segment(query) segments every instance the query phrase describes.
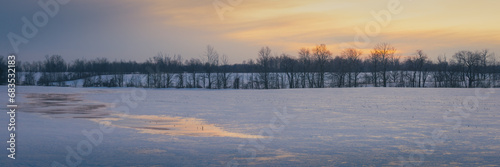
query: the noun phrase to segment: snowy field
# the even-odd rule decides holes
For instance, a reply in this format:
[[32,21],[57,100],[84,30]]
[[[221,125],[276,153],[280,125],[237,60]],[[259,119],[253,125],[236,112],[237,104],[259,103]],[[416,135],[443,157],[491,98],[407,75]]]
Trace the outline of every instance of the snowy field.
[[[369,88],[254,90],[159,89],[101,88],[21,87],[17,87],[18,110],[16,123],[17,159],[13,160],[7,158],[7,150],[0,160],[0,166],[217,166],[402,166],[500,166],[500,89],[457,89]],[[8,114],[0,114],[3,126],[7,126]],[[3,139],[8,139],[7,129],[3,128],[0,135]],[[2,89],[1,101],[7,102],[6,89]],[[3,142],[4,149],[9,146]]]

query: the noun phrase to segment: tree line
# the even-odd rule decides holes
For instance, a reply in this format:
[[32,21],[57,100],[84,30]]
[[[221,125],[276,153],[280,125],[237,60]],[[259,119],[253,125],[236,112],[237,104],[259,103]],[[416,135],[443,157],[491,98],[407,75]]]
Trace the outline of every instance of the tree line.
[[[60,55],[46,56],[44,61],[18,62],[17,69],[20,84],[25,85],[58,86],[78,85],[78,83],[85,87],[132,87],[165,88],[250,89],[316,88],[335,87],[357,87],[364,86],[387,87],[463,87],[467,88],[480,87],[499,87],[500,66],[496,61],[494,54],[485,49],[472,51],[466,50],[456,52],[449,58],[445,56],[440,56],[433,62],[423,50],[417,50],[410,56],[398,56],[396,48],[387,43],[379,43],[366,54],[361,49],[349,48],[341,50],[340,55],[334,56],[330,50],[323,44],[310,48],[300,48],[295,56],[286,53],[278,54],[273,54],[271,49],[266,46],[261,48],[257,53],[257,58],[247,60],[237,64],[228,64],[228,56],[219,54],[212,46],[207,46],[202,58],[192,58],[184,60],[181,55],[173,55],[161,53],[140,63],[133,61],[110,61],[104,57],[91,60],[78,59],[67,63]],[[5,58],[0,57],[0,62],[6,64]],[[5,73],[5,65],[1,73]],[[6,79],[1,79],[4,84]]]

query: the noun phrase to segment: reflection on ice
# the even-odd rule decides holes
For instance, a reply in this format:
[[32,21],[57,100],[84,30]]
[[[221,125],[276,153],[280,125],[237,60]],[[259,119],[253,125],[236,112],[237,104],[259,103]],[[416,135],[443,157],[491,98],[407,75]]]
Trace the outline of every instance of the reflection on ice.
[[262,138],[262,136],[245,134],[239,133],[235,133],[226,131],[219,127],[214,124],[209,124],[200,119],[195,118],[173,117],[167,116],[145,115],[138,115],[118,114],[114,114],[115,119],[92,119],[93,121],[100,122],[105,122],[111,125],[122,128],[129,128],[137,130],[141,133],[157,134],[172,135],[195,136],[204,137],[224,137],[247,138]]
[[88,119],[95,118],[104,118],[109,116],[111,114],[104,109],[110,106],[109,104],[90,101],[83,99],[80,94],[69,94],[47,93],[30,93],[25,96],[29,101],[29,102],[21,106],[25,107],[23,111],[42,114],[43,115],[48,115],[55,118],[84,118]]
[[129,128],[138,130],[141,133],[172,135],[197,136],[202,137],[224,137],[247,138],[262,138],[262,136],[229,132],[224,130],[216,125],[207,123],[200,119],[194,118],[176,117],[149,115],[138,115],[116,114],[106,109],[113,105],[110,104],[85,100],[81,96],[81,94],[60,94],[52,93],[42,94],[33,93],[25,95],[29,101],[26,105],[25,111],[47,115],[56,118],[81,118],[103,123],[122,128]]
[[[457,122],[447,122],[442,115],[456,106],[462,104],[464,98],[475,94],[473,89],[376,89],[368,88],[252,91],[174,90],[147,89],[148,99],[141,103],[140,113],[135,109],[126,114],[113,111],[120,109],[111,102],[121,95],[119,90],[102,88],[96,89],[84,89],[41,87],[25,87],[27,94],[23,94],[20,112],[28,112],[40,114],[45,117],[65,119],[46,119],[26,114],[24,124],[37,127],[20,131],[20,136],[42,136],[34,139],[24,137],[26,147],[19,147],[27,157],[35,157],[25,165],[34,166],[50,157],[65,161],[66,149],[64,143],[73,146],[86,137],[79,134],[82,128],[95,127],[94,121],[117,128],[112,134],[105,136],[104,144],[87,157],[86,166],[95,166],[100,163],[104,166],[151,166],[167,163],[171,166],[219,166],[237,163],[242,166],[400,166],[404,165],[439,166],[493,166],[500,164],[498,158],[500,147],[500,130],[498,122],[499,94],[493,94],[487,99],[481,99],[476,111],[470,112],[470,117],[461,120],[459,129],[452,129]],[[271,126],[269,120],[274,106],[288,106],[295,109],[290,113],[298,117],[286,126],[285,133],[264,136],[267,140],[259,140],[256,132],[252,135],[243,133]],[[434,132],[441,132],[448,137],[441,142],[441,137],[435,137]],[[76,121],[72,125],[75,117],[94,122]],[[54,153],[48,155],[47,148]],[[449,116],[459,116],[458,112]],[[245,131],[232,130],[237,129],[245,129]],[[47,167],[51,164],[40,164]]]

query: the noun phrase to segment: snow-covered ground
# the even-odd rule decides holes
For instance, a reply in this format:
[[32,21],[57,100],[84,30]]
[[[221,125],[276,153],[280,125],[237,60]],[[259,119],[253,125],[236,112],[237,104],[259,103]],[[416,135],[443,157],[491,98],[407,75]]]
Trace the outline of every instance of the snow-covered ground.
[[[368,88],[256,90],[158,89],[100,88],[21,87],[17,87],[18,110],[16,123],[17,159],[13,160],[7,158],[7,150],[0,159],[0,166],[48,166],[56,164],[86,166],[242,166],[248,165],[265,166],[394,166],[402,165],[413,166],[482,166],[500,164],[500,89],[458,89]],[[0,114],[3,126],[8,125],[8,114]],[[7,102],[6,89],[2,89],[1,101]],[[7,131],[4,127],[0,134],[3,139],[8,139]],[[4,148],[8,147],[4,141]]]

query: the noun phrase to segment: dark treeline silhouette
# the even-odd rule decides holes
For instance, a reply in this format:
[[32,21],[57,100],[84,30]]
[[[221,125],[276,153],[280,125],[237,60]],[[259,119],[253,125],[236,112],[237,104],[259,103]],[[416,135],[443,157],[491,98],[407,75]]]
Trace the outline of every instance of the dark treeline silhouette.
[[[184,60],[181,55],[172,55],[161,53],[141,63],[133,61],[110,61],[105,58],[99,58],[92,60],[78,59],[68,63],[59,55],[46,56],[44,61],[24,62],[18,62],[17,67],[20,84],[27,85],[58,86],[82,85],[84,87],[136,87],[159,88],[197,88],[220,89],[232,88],[237,89],[267,89],[300,88],[349,87],[371,86],[384,87],[499,87],[500,67],[496,61],[494,54],[487,50],[467,51],[459,51],[449,58],[445,56],[439,56],[436,61],[431,61],[424,51],[418,50],[411,56],[398,56],[394,47],[386,43],[379,43],[367,54],[358,49],[350,48],[342,50],[339,55],[333,56],[324,43],[313,48],[300,48],[296,56],[285,54],[273,54],[269,47],[262,47],[257,53],[257,60],[250,59],[239,64],[228,64],[228,56],[219,54],[212,46],[208,46],[202,57]],[[0,57],[0,62],[6,63],[4,58]],[[2,67],[2,74],[6,71]]]

